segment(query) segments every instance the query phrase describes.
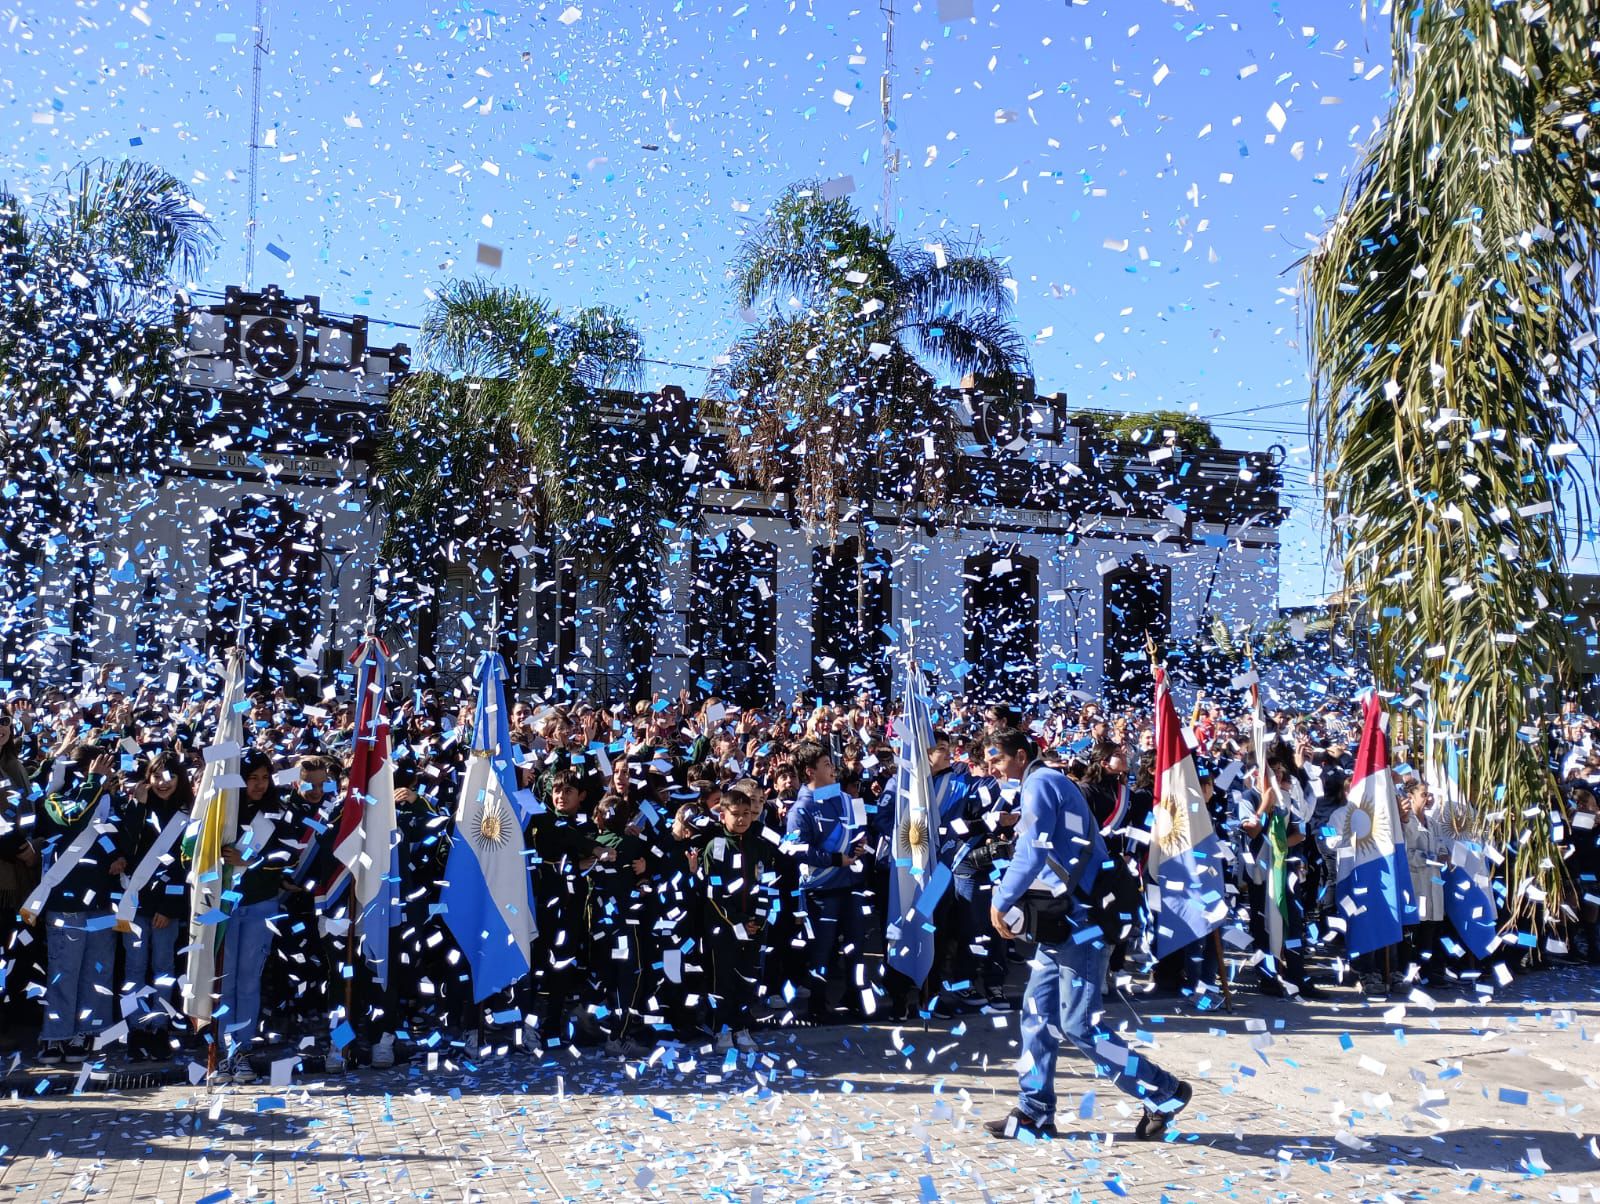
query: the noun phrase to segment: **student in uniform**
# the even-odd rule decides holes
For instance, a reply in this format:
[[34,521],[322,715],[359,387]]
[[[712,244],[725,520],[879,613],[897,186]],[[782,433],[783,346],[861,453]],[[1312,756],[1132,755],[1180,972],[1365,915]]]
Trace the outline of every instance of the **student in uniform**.
[[754,1049],[755,1013],[767,950],[764,938],[774,898],[775,874],[769,869],[776,857],[777,843],[759,821],[760,804],[748,786],[736,785],[723,792],[716,825],[709,832],[698,860],[697,876],[704,892],[705,939],[709,966],[711,1027],[721,1051],[735,1044],[742,1050]]

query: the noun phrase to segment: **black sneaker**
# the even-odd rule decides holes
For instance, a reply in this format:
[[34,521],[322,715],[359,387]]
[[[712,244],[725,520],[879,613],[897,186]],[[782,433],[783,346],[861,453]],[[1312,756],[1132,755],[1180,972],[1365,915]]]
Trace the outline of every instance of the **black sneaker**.
[[40,1064],[53,1066],[62,1064],[65,1058],[65,1043],[58,1040],[48,1040],[39,1042],[35,1060]]
[[968,986],[959,991],[953,992],[944,997],[948,1003],[965,1011],[974,1012],[979,1010],[983,1005],[983,999],[979,994],[976,988]]
[[1177,1117],[1188,1105],[1192,1098],[1192,1086],[1186,1082],[1180,1082],[1174,1097],[1165,1108],[1155,1109],[1147,1105],[1134,1133],[1135,1140],[1154,1141],[1164,1140],[1170,1126]]
[[88,1038],[76,1037],[66,1043],[63,1052],[65,1060],[70,1063],[83,1063],[90,1055],[90,1042]]
[[141,1030],[134,1030],[128,1035],[125,1056],[128,1063],[143,1063],[151,1061],[154,1056],[151,1049],[151,1034]]
[[991,1012],[1009,1012],[1012,1007],[1003,987],[996,986],[988,989],[986,993],[987,1007]]
[[1055,1138],[1058,1134],[1053,1122],[1036,1122],[1019,1108],[1014,1108],[1005,1117],[985,1122],[983,1127],[994,1138],[1003,1140],[1016,1139],[1021,1132],[1031,1133],[1036,1138]]

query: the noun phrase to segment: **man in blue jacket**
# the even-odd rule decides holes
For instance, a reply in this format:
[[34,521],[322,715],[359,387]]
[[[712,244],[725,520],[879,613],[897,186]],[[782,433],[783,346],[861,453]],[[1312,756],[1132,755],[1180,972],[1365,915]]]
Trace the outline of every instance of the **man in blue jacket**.
[[866,989],[863,947],[869,902],[864,896],[866,877],[858,868],[865,832],[856,829],[850,801],[837,785],[835,767],[825,747],[813,741],[804,741],[796,748],[793,761],[804,782],[790,811],[783,846],[799,862],[799,907],[809,927],[810,1001],[808,1019],[819,1023],[827,1020],[827,972],[836,945],[841,943],[847,965],[846,1010],[857,1016],[864,1015],[863,993]]
[[1094,1062],[1097,1071],[1145,1106],[1134,1137],[1159,1141],[1193,1094],[1191,1087],[1152,1062],[1131,1053],[1118,1034],[1100,1027],[1102,991],[1112,946],[1099,932],[1086,901],[1095,899],[1095,881],[1108,856],[1094,817],[1078,788],[1062,773],[1036,762],[1033,743],[1023,731],[997,728],[985,737],[985,752],[990,774],[1001,781],[1022,781],[1015,854],[994,892],[991,920],[996,931],[1008,938],[1019,935],[1013,924],[1018,903],[1066,903],[1066,937],[1038,941],[1023,1002],[1019,1103],[1008,1116],[984,1125],[994,1137],[1013,1138],[1023,1129],[1037,1136],[1054,1136],[1056,1061],[1063,1036]]

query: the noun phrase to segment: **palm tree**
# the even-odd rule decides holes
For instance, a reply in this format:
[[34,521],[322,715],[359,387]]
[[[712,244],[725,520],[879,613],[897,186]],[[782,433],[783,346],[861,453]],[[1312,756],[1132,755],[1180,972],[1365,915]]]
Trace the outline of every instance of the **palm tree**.
[[[179,411],[177,337],[173,316],[179,285],[196,277],[216,248],[211,224],[181,181],[150,163],[98,160],[79,166],[31,201],[0,186],[0,462],[6,471],[5,520],[0,526],[0,569],[6,606],[0,624],[13,642],[34,622],[31,612],[44,561],[70,555],[75,611],[91,570],[97,468],[128,475],[150,466],[170,439]],[[73,656],[82,639],[74,616]]]
[[741,475],[769,491],[785,493],[803,526],[836,544],[840,524],[853,516],[861,526],[856,568],[858,644],[864,637],[864,580],[873,499],[886,495],[919,520],[930,520],[945,500],[959,427],[952,410],[937,391],[934,373],[981,375],[1003,390],[1029,367],[1024,342],[1011,323],[1011,283],[1001,262],[971,247],[909,245],[864,220],[845,198],[828,198],[818,182],[791,185],[740,251],[733,266],[736,300],[746,311],[762,304],[760,320],[737,340],[725,362],[713,372],[709,392],[728,435],[730,456]]
[[1549,685],[1569,678],[1564,524],[1585,515],[1593,475],[1577,461],[1579,437],[1591,430],[1597,218],[1591,109],[1600,96],[1592,45],[1600,9],[1592,0],[1527,8],[1469,0],[1455,5],[1396,5],[1392,35],[1397,83],[1387,121],[1346,190],[1339,215],[1303,267],[1313,371],[1313,437],[1337,554],[1373,625],[1369,656],[1376,681],[1421,713],[1431,697],[1441,726],[1459,742],[1464,789],[1488,837],[1508,853],[1515,909],[1527,913],[1545,896],[1552,916],[1563,886],[1547,815],[1563,806],[1536,734]]
[[446,560],[467,561],[481,580],[499,569],[486,549],[495,509],[512,497],[528,522],[583,555],[581,568],[605,568],[602,595],[612,578],[604,539],[578,540],[579,532],[615,524],[606,516],[627,511],[636,498],[618,484],[618,474],[604,475],[606,440],[597,438],[595,397],[604,390],[634,386],[641,373],[641,336],[617,311],[595,306],[568,313],[530,293],[477,278],[452,281],[440,289],[425,315],[419,348],[425,367],[402,383],[391,402],[390,424],[378,451],[376,465],[388,521],[387,562],[396,579],[412,578],[414,602],[432,587],[420,583]]

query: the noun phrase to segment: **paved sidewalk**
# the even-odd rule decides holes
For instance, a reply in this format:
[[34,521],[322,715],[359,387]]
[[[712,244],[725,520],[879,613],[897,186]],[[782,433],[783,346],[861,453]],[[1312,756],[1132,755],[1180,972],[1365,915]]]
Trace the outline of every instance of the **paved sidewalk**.
[[1135,1110],[1074,1057],[1063,1058],[1061,1128],[1077,1132],[1051,1143],[993,1142],[977,1126],[1010,1106],[1017,1017],[971,1016],[922,1028],[827,1029],[764,1034],[760,1054],[726,1057],[706,1050],[664,1047],[643,1067],[591,1054],[404,1067],[294,1085],[33,1096],[36,1079],[11,1077],[0,1110],[0,1192],[6,1200],[211,1201],[501,1200],[962,1201],[1410,1200],[1484,1197],[1600,1202],[1600,974],[1571,969],[1531,976],[1489,1000],[1367,1003],[1349,991],[1303,1006],[1246,995],[1233,1015],[1175,1015],[1171,999],[1112,1004],[1111,1017],[1160,1061],[1197,1085],[1178,1137],[1156,1146],[1128,1141]]

